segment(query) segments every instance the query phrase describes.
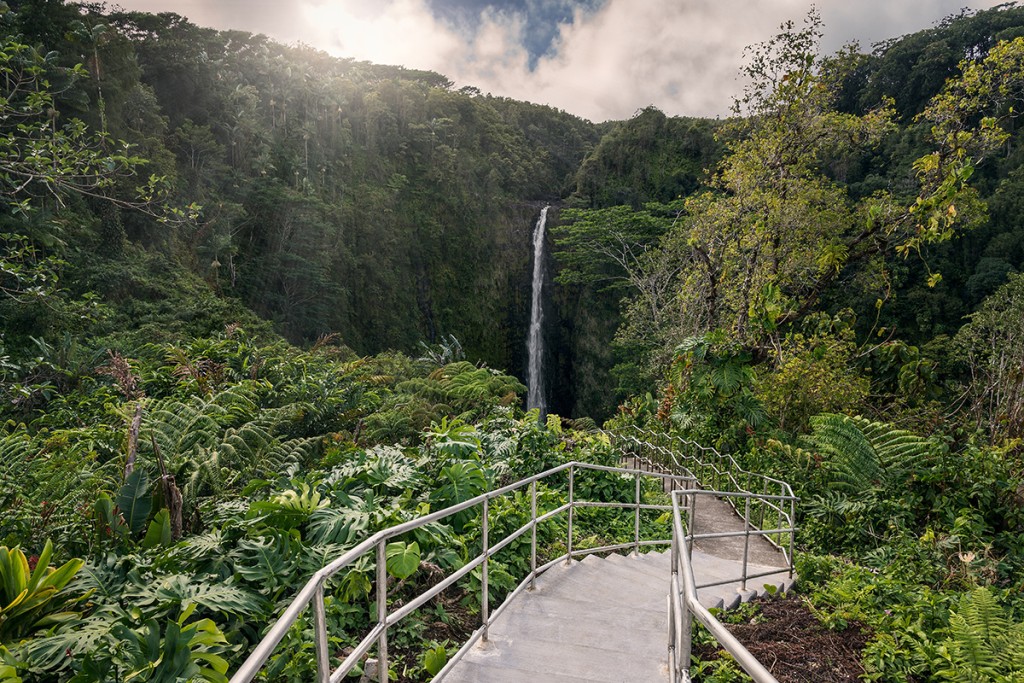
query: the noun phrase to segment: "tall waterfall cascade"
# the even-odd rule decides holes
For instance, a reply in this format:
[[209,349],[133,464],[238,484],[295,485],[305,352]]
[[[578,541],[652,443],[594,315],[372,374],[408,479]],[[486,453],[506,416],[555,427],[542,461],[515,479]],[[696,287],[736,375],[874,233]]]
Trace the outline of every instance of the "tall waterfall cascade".
[[535,227],[533,238],[533,266],[531,312],[528,342],[528,385],[527,410],[538,408],[542,417],[548,411],[544,389],[543,366],[544,345],[543,340],[543,303],[542,294],[545,272],[545,229],[549,206],[545,206],[542,210]]

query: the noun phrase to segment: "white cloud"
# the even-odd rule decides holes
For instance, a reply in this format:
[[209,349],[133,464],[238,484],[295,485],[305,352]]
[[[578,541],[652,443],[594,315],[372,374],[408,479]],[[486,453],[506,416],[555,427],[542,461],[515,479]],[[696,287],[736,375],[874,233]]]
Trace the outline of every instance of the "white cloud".
[[303,3],[301,12],[310,31],[310,37],[304,41],[338,55],[385,64],[403,65],[412,68],[437,69],[458,59],[465,49],[464,41],[454,32],[436,20],[421,0],[390,0],[380,3],[368,3],[363,0],[328,1]]
[[[193,0],[121,0],[124,5],[158,12],[160,7],[184,14],[199,24],[264,32],[280,40],[305,42],[339,56],[438,71],[461,85],[473,85],[495,94],[549,104],[597,121],[629,117],[638,109],[652,104],[671,114],[712,116],[725,114],[741,87],[737,79],[744,47],[770,38],[787,18],[800,21],[810,8],[809,0],[609,0],[595,13],[576,12],[573,22],[560,25],[554,52],[540,59],[531,72],[523,43],[524,18],[510,11],[486,10],[476,31],[447,25],[434,16],[424,0],[302,0],[297,6],[266,0],[222,0],[216,3]],[[913,3],[888,0],[818,0],[826,30],[824,48],[830,51],[856,38],[867,47],[875,41],[927,27],[957,9],[964,0],[917,0]],[[994,6],[998,0],[975,0],[968,5],[978,8]]]

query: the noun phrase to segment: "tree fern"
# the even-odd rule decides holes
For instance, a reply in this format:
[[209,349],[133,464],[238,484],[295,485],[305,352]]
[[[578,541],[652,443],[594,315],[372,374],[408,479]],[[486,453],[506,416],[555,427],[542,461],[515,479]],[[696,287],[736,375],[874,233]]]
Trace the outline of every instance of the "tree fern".
[[813,434],[806,438],[808,445],[822,456],[824,466],[830,477],[830,485],[837,490],[853,493],[878,486],[882,479],[882,468],[877,455],[868,439],[855,422],[850,418],[842,415],[827,414],[811,418]]
[[890,425],[871,421],[859,417],[849,418],[857,423],[874,448],[883,467],[901,474],[928,466],[941,446],[932,440],[905,430],[895,429]]
[[1024,623],[1013,622],[997,601],[989,589],[981,587],[962,597],[957,609],[951,613],[947,631],[948,637],[938,644],[933,660],[933,667],[936,677],[946,680],[967,681],[990,681],[1017,680],[1024,672]]
[[813,433],[804,439],[804,446],[820,454],[832,488],[852,493],[861,492],[871,488],[888,488],[903,480],[913,471],[927,466],[940,447],[933,441],[887,424],[869,421],[863,418],[831,414],[825,414],[811,418]]
[[[24,471],[33,452],[38,450],[26,433],[16,433],[0,437],[0,502],[5,502],[17,483],[24,477]],[[6,504],[1,507],[7,509]]]
[[144,417],[141,442],[148,443],[150,432],[165,456],[172,458],[176,455],[189,452],[198,445],[208,446],[217,441],[227,427],[237,427],[257,419],[260,412],[254,387],[249,382],[232,386],[206,399],[197,396],[186,401],[170,398],[156,402],[147,409]]
[[250,472],[245,473],[245,477],[250,479],[254,478],[267,477],[274,474],[281,476],[291,476],[295,468],[311,462],[322,452],[322,445],[323,439],[319,437],[290,439],[285,441],[275,442],[262,452],[260,460],[251,464]]
[[31,467],[31,457],[38,449],[27,435],[19,433],[0,437],[0,510],[5,511],[0,517],[0,538],[16,533],[21,533],[23,528],[33,524],[37,516],[34,510],[14,505],[15,500],[22,496],[23,487],[29,483],[28,471]]

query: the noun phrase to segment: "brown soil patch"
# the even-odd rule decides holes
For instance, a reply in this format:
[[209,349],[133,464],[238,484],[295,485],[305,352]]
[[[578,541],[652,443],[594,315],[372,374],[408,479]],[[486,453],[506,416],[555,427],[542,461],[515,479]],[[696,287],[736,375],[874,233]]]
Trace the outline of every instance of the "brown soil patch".
[[[864,672],[860,662],[860,654],[870,635],[858,624],[854,623],[842,631],[831,631],[822,626],[798,597],[761,600],[759,612],[748,623],[727,624],[728,628],[761,663],[782,683],[801,683],[825,681],[839,683],[856,683]],[[706,646],[695,648],[695,654],[704,661],[720,657],[722,652]]]

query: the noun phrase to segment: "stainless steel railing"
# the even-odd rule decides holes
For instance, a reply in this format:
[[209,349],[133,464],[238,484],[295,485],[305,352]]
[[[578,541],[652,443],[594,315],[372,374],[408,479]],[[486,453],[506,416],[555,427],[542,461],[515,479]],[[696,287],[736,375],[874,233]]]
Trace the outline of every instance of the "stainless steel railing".
[[[607,432],[613,443],[625,455],[636,457],[638,461],[664,467],[673,472],[690,474],[695,478],[701,488],[729,503],[738,516],[743,517],[745,524],[755,529],[780,528],[780,532],[758,533],[783,553],[792,573],[795,536],[796,496],[787,482],[742,468],[731,455],[721,453],[717,450],[674,435],[632,427],[620,432]],[[749,497],[730,495],[730,492],[749,493]]]
[[[718,455],[711,467],[691,454],[675,454],[660,434],[636,432],[624,435],[608,433],[611,440],[643,467],[631,468],[604,466],[572,461],[450,507],[377,532],[313,575],[231,679],[229,683],[247,683],[256,677],[304,609],[312,604],[318,683],[338,683],[376,646],[379,682],[388,681],[388,631],[407,616],[480,567],[480,625],[434,679],[440,681],[475,643],[487,639],[489,627],[518,594],[534,586],[537,577],[553,566],[587,554],[672,544],[672,580],[670,598],[669,655],[673,681],[688,681],[692,618],[702,622],[758,683],[775,681],[698,601],[696,589],[740,581],[744,589],[748,580],[779,573],[778,569],[750,574],[748,560],[751,539],[761,535],[783,551],[792,578],[792,556],[796,499],[787,483],[764,477],[759,480],[781,485],[779,495],[741,490],[726,491],[702,488],[689,467],[710,467],[722,477],[716,481],[734,484],[746,474],[730,457]],[[479,507],[481,518],[481,553],[436,584],[389,613],[386,562],[387,541],[450,516]],[[327,581],[372,552],[376,559],[376,623],[344,658],[332,665],[328,644],[325,596]],[[575,509],[589,507],[632,509],[634,513],[633,540],[594,548],[574,548]],[[740,576],[697,584],[692,572],[691,555],[693,541],[743,536],[744,546]],[[488,575],[490,558],[529,531],[530,535],[530,571],[499,607],[491,613]],[[615,473],[634,477],[633,502],[579,501],[576,496],[576,474],[586,471]],[[530,520],[494,544],[490,538],[489,515],[491,501],[529,487],[530,496]],[[696,533],[693,524],[702,500],[726,499],[736,511],[744,507],[742,531]],[[566,552],[538,567],[537,526],[564,514],[566,518]],[[538,515],[537,485],[565,472],[568,500],[555,508]],[[672,539],[641,539],[641,511],[673,511]],[[642,478],[655,478],[672,498],[671,505],[644,503]],[[640,440],[639,436],[657,437],[662,443]]]
[[[377,645],[379,682],[388,681],[388,629],[479,567],[481,571],[481,625],[436,678],[441,679],[471,646],[488,635],[488,628],[516,595],[534,585],[537,576],[559,563],[587,554],[631,548],[637,553],[641,547],[670,544],[670,539],[641,539],[640,534],[640,516],[642,510],[671,511],[671,505],[643,503],[641,479],[649,476],[663,482],[663,490],[694,489],[697,484],[690,475],[645,471],[597,465],[573,461],[450,507],[375,533],[312,576],[231,679],[229,683],[247,683],[256,677],[304,609],[313,606],[318,683],[338,683]],[[481,509],[481,553],[449,576],[389,613],[386,567],[386,546],[388,541],[431,523],[476,507]],[[333,667],[329,653],[325,601],[325,587],[329,579],[371,552],[376,555],[376,604],[377,622],[352,650]],[[634,509],[634,538],[629,542],[582,549],[572,547],[575,509],[588,507]],[[527,532],[531,533],[531,571],[492,614],[489,608],[488,564],[490,558]],[[633,503],[577,500],[575,494],[576,473],[582,471],[600,471],[634,476],[635,482]],[[491,501],[529,486],[531,502],[531,520],[492,545],[489,536],[489,509]],[[564,513],[567,518],[566,553],[537,567],[537,526]],[[537,511],[537,484],[563,472],[567,473],[567,502],[542,514]]]
[[[709,612],[698,600],[697,589],[691,559],[693,539],[701,537],[689,533],[688,525],[683,525],[684,511],[695,505],[697,492],[673,492],[673,532],[671,552],[671,588],[669,598],[669,666],[671,683],[688,682],[692,648],[693,618],[703,624],[717,641],[752,678],[757,683],[777,683],[777,679]],[[748,577],[744,568],[744,586]],[[687,514],[685,518],[690,521],[693,514]]]

